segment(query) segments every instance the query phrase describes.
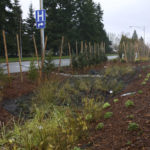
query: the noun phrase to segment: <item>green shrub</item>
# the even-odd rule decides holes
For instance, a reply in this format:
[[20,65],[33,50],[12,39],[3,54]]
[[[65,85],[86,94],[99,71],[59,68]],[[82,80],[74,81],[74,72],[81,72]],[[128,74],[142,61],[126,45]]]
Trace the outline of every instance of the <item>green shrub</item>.
[[107,119],[111,118],[113,114],[113,112],[107,112],[104,114],[104,118]]
[[115,99],[113,100],[115,104],[116,103],[120,100],[118,99]]
[[105,104],[104,102],[103,109],[109,108],[111,106],[107,101]]
[[102,62],[103,62],[107,61],[107,57],[104,53],[100,53],[100,56],[96,54],[91,54],[87,52],[83,52],[85,53],[81,53],[77,56],[74,55],[72,58],[72,62],[73,68],[78,69],[76,68],[80,69],[84,69],[83,68],[88,66],[100,64]]
[[104,128],[104,123],[99,123],[96,127],[97,130],[100,130]]
[[39,74],[35,64],[33,60],[32,62],[31,60],[28,74],[29,79],[33,81],[37,80],[39,76]]
[[129,123],[128,128],[129,131],[135,131],[139,129],[139,125],[137,123],[131,122],[133,123]]
[[134,106],[134,102],[130,100],[126,101],[125,105],[127,108],[130,107]]

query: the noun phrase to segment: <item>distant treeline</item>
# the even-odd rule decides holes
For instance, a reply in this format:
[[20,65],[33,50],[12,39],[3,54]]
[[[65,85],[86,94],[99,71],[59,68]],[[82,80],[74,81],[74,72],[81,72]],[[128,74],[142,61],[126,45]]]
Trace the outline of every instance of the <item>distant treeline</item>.
[[[79,51],[81,47],[81,41],[86,42],[96,42],[101,43],[101,42],[105,43],[106,48],[106,52],[112,52],[110,47],[111,43],[108,38],[105,30],[104,29],[104,25],[102,21],[103,13],[100,4],[96,4],[91,0],[44,0],[44,9],[46,9],[47,17],[45,33],[48,37],[47,50],[53,50],[54,53],[58,53],[60,48],[61,38],[63,36],[65,37],[64,50],[65,54],[65,46],[67,47],[68,40],[72,46],[72,51],[76,51],[75,50],[76,43],[78,43]],[[32,4],[30,5],[29,10],[28,16],[26,19],[22,19],[22,10],[19,4],[19,0],[1,0],[0,3],[0,55],[3,56],[4,54],[4,50],[2,34],[2,30],[6,30],[6,35],[8,51],[9,55],[17,56],[17,49],[16,34],[18,34],[20,38],[20,44],[22,45],[22,49],[23,55],[28,56],[34,54],[34,47],[32,37],[34,33],[36,39],[37,45],[39,52],[41,51],[40,44],[40,31],[36,29],[35,19]]]

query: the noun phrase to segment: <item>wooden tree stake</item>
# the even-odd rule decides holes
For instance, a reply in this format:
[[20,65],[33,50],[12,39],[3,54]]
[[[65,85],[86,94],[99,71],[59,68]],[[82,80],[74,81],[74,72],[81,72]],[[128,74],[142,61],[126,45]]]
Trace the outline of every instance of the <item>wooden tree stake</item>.
[[35,51],[36,56],[37,60],[38,68],[40,78],[40,80],[42,76],[41,69],[39,62],[39,58],[38,53],[37,46],[35,38],[35,36],[33,34],[33,39]]
[[76,40],[76,56],[78,56],[78,42]]
[[92,53],[91,44],[89,41],[89,45],[90,55]]
[[123,42],[124,53],[126,62],[128,62],[127,56],[126,47],[125,43]]
[[61,60],[63,52],[64,39],[64,36],[62,36],[61,46],[60,51],[60,55],[59,62],[58,73],[60,70],[61,64]]
[[81,53],[83,53],[83,41],[81,41]]
[[71,48],[69,41],[68,44],[69,52],[70,60],[70,64],[72,70],[72,61]]
[[105,42],[103,45],[104,51],[104,55],[106,52]]
[[20,70],[21,82],[23,82],[23,78],[22,69],[21,59],[20,50],[19,39],[18,34],[16,35],[17,41],[18,52],[19,60]]
[[3,35],[4,47],[5,51],[5,55],[7,68],[8,74],[9,80],[10,78],[10,72],[8,60],[7,46],[6,42],[5,31],[4,30],[2,31]]

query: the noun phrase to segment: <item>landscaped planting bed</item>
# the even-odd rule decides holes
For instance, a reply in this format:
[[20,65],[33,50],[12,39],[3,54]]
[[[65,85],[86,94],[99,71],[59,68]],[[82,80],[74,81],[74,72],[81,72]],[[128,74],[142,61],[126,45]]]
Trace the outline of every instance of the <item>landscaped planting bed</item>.
[[[90,70],[101,77],[80,77],[78,78],[61,76],[60,74],[55,75],[55,70],[46,80],[39,84],[38,82],[30,81],[27,74],[24,74],[24,83],[21,83],[17,78],[18,74],[14,75],[11,86],[5,86],[2,92],[3,94],[3,99],[1,107],[5,107],[0,111],[2,112],[0,116],[1,122],[4,122],[6,126],[1,125],[1,131],[0,146],[4,149],[17,149],[34,150],[38,149],[51,150],[55,149],[62,150],[78,150],[82,149],[91,150],[113,150],[111,149],[120,150],[141,150],[150,148],[150,104],[149,100],[150,96],[149,92],[150,88],[150,82],[149,77],[150,67],[148,62],[133,64],[111,63],[109,62],[102,66],[92,67],[84,69],[84,74],[91,72]],[[9,111],[9,106],[14,105],[19,111],[14,113]],[[77,70],[75,74],[79,74],[83,71]],[[15,124],[11,120],[14,116]],[[19,106],[22,109],[18,109]]]

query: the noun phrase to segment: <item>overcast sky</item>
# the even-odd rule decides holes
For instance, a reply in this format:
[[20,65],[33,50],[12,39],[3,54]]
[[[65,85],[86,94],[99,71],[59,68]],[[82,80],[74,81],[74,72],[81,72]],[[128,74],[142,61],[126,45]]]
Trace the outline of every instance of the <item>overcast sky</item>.
[[[104,12],[103,20],[105,27],[106,31],[118,34],[125,33],[130,33],[130,36],[135,28],[140,36],[142,36],[144,35],[143,27],[145,26],[146,30],[146,42],[149,43],[150,43],[150,17],[149,13],[150,5],[150,0],[93,0],[97,3],[99,2],[101,5],[102,9]],[[20,0],[21,5],[24,13],[23,15],[24,19],[27,15],[28,13],[28,8],[31,2],[33,5],[34,10],[39,9],[39,0]],[[128,27],[130,26],[138,26],[139,28],[136,27],[132,28]]]

